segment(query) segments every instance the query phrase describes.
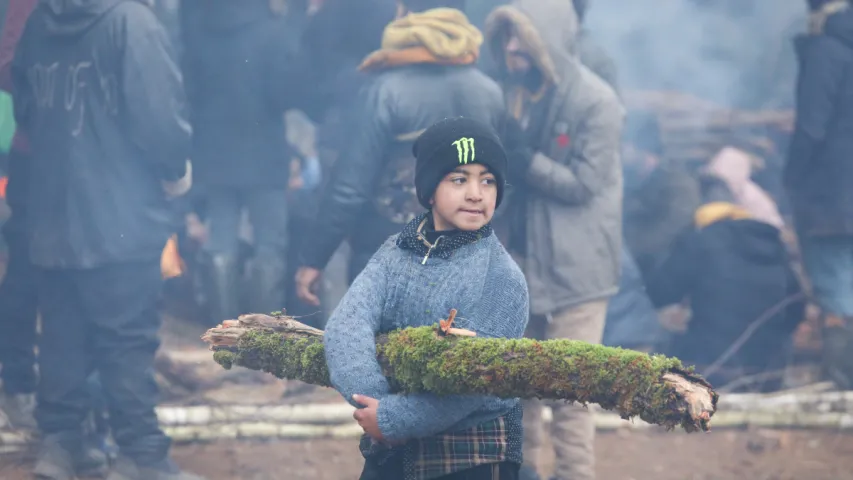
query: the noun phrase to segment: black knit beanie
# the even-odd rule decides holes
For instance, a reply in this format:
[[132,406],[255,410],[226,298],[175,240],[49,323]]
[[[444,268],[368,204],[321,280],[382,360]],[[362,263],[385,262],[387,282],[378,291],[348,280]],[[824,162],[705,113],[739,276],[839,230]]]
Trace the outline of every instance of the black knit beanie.
[[419,201],[424,208],[431,209],[430,200],[442,179],[460,165],[476,163],[486,166],[496,179],[497,191],[496,207],[500,205],[504,190],[507,167],[507,157],[496,131],[487,124],[473,119],[462,117],[456,117],[439,121],[424,131],[414,144],[413,153],[416,159],[415,186]]

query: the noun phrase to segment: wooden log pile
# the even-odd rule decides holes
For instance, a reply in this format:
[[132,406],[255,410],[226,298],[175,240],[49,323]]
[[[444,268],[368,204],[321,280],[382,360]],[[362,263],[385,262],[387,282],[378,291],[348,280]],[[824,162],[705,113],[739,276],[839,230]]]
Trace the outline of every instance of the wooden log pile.
[[675,161],[694,164],[707,163],[723,146],[732,145],[750,152],[760,159],[779,155],[774,138],[793,131],[794,112],[789,110],[748,111],[725,108],[690,95],[676,92],[630,91],[624,94],[624,101],[629,111],[646,111],[654,114],[659,119],[666,158]]

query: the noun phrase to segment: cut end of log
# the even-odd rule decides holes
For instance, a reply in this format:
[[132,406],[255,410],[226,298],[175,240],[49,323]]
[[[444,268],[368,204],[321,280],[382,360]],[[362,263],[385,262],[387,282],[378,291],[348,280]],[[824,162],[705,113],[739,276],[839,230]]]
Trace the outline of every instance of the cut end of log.
[[711,417],[716,413],[719,396],[707,381],[695,375],[684,372],[672,372],[663,375],[663,381],[672,386],[679,397],[684,401],[684,418],[681,425],[687,432],[698,431],[710,432],[710,425]]
[[245,314],[234,320],[224,320],[219,326],[209,329],[200,339],[210,345],[210,349],[214,350],[231,347],[235,347],[242,336],[250,331],[265,331],[269,333],[279,333],[284,335],[317,336],[323,336],[323,331],[302,323],[289,316],[283,314],[274,316],[263,314]]

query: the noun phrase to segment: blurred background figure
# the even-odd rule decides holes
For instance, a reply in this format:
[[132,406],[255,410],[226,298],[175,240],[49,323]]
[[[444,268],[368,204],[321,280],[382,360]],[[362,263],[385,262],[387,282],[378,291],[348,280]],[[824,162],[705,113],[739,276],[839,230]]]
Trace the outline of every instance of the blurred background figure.
[[[201,275],[212,321],[234,318],[243,311],[270,312],[283,309],[287,282],[288,212],[287,193],[292,151],[285,137],[284,111],[299,105],[303,74],[296,63],[296,38],[286,16],[267,0],[250,0],[243,2],[217,0],[212,2],[190,2],[183,12],[184,75],[194,131],[193,152],[196,168],[197,196],[204,205],[204,219],[207,224],[207,237],[202,247]],[[246,305],[239,304],[242,283],[239,233],[244,209],[252,228],[253,252],[246,271],[248,299]]]
[[853,65],[853,7],[846,1],[808,0],[811,15],[808,33],[797,38],[797,52],[801,63],[797,87],[796,124],[790,146],[785,178],[805,269],[809,276],[814,296],[823,313],[826,367],[835,381],[845,388],[853,388],[853,268],[853,163],[849,160],[853,150],[853,82],[844,72]]

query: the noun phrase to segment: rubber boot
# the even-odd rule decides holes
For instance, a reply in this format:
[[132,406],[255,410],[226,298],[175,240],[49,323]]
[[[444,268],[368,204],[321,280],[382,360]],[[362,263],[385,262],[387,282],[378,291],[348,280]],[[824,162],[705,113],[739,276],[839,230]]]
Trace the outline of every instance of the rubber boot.
[[237,318],[241,313],[238,302],[239,294],[239,264],[236,256],[224,255],[206,256],[203,260],[203,281],[210,319],[210,323],[217,324],[224,320]]
[[284,309],[284,299],[286,294],[287,268],[284,256],[263,255],[255,257],[251,262],[248,279],[249,293],[248,291],[249,307],[252,313],[262,313],[266,314]]

